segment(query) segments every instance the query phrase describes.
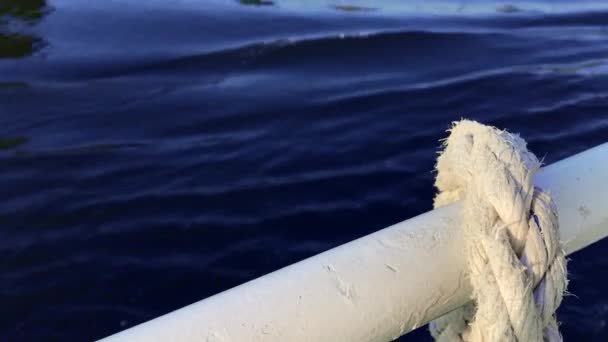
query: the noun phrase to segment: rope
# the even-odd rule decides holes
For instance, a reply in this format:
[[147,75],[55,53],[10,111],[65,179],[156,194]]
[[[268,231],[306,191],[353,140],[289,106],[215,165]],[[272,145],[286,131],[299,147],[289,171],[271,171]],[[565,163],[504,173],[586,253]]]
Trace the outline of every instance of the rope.
[[466,252],[470,279],[473,290],[473,302],[430,323],[431,335],[438,341],[520,341],[562,341],[555,314],[567,285],[565,255],[559,241],[558,222],[556,208],[549,195],[533,185],[533,177],[540,167],[540,163],[533,153],[527,150],[525,141],[518,136],[468,120],[463,120],[454,124],[437,161],[436,186],[439,192],[435,199],[435,208],[463,199],[462,227],[467,243]]

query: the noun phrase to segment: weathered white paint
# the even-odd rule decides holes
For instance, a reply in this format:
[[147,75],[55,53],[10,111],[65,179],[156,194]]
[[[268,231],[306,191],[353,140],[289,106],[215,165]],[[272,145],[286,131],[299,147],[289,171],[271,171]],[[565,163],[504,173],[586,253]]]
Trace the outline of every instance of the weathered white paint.
[[[465,260],[462,251],[464,245],[459,232],[459,203],[423,214],[338,247],[153,320],[104,339],[105,342],[130,341],[202,341],[209,342],[230,341],[237,342],[260,341],[390,341],[467,302],[470,290],[465,274]],[[570,254],[608,235],[608,143],[546,167],[537,175],[536,184],[551,192],[556,202],[560,216],[561,235]]]

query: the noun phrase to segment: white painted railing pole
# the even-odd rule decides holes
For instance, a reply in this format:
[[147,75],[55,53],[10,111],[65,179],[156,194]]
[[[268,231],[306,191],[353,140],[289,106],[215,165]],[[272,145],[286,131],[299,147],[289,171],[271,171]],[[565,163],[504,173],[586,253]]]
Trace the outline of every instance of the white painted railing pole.
[[[470,290],[465,274],[465,261],[462,252],[464,244],[459,233],[459,203],[429,212],[333,249],[153,320],[104,339],[105,342],[130,341],[203,341],[207,342],[298,341],[366,341],[390,341],[467,302]],[[552,193],[558,208],[562,239],[568,253],[578,250],[608,235],[608,143],[548,166],[537,175],[536,184]]]

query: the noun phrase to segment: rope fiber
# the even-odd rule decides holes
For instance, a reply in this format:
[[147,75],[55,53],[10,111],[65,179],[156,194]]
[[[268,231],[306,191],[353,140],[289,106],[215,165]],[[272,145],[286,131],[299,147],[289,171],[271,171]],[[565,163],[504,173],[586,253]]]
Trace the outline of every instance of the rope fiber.
[[435,208],[463,199],[462,230],[465,235],[467,247],[466,252],[470,280],[473,290],[472,302],[430,323],[430,331],[436,341],[490,342],[495,341],[562,341],[555,314],[567,285],[565,255],[559,240],[559,228],[556,208],[549,194],[534,186],[533,179],[541,164],[534,154],[527,150],[526,142],[518,136],[470,120],[463,120],[454,124],[438,158],[436,167],[437,173],[435,184],[439,191],[435,199]]

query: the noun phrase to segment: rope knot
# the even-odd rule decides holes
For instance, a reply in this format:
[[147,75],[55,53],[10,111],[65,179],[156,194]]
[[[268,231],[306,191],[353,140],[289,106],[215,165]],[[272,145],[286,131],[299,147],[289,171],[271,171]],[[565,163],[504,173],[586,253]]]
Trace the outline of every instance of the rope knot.
[[556,208],[549,195],[533,185],[533,177],[540,168],[540,163],[534,154],[527,150],[526,142],[518,136],[466,119],[454,124],[437,161],[437,175],[435,184],[439,191],[435,199],[435,208],[463,199],[462,228],[467,240],[467,260],[474,302],[432,322],[431,333],[439,341],[561,341],[554,312],[560,304],[566,285],[566,267],[564,252],[559,241],[558,221]]

